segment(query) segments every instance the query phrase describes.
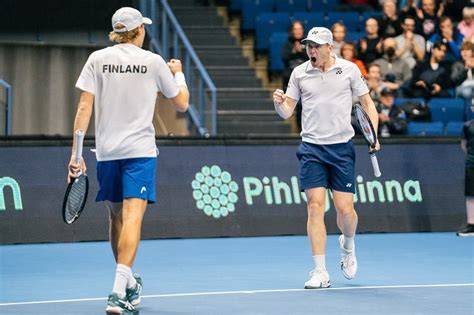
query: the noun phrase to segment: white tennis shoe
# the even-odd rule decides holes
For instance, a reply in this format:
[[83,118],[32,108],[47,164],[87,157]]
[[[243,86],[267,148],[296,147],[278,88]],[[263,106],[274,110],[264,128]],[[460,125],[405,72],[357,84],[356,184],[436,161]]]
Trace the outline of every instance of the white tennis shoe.
[[330,280],[328,272],[325,270],[319,269],[315,269],[317,270],[312,270],[310,273],[311,278],[306,282],[305,283],[305,289],[309,289],[326,288],[330,287]]
[[339,239],[339,243],[341,251],[341,260],[340,262],[341,270],[345,278],[349,279],[349,280],[354,278],[357,272],[357,261],[355,253],[355,243],[352,250],[348,250],[344,248],[344,236],[340,235]]

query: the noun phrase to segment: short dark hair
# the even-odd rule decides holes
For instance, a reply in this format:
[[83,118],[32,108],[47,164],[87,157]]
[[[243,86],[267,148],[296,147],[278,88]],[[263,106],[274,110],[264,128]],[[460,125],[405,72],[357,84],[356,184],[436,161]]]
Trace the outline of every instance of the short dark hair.
[[441,41],[437,41],[439,42],[435,42],[433,46],[433,49],[440,49],[441,47],[445,47],[443,48],[447,49],[447,45],[443,42]]
[[395,96],[395,91],[389,88],[385,87],[381,92],[381,96]]

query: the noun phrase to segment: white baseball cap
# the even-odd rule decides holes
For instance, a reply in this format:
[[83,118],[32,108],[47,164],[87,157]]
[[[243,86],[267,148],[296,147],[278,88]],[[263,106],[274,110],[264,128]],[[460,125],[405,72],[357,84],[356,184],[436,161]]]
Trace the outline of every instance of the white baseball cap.
[[[122,7],[116,11],[112,17],[112,26],[114,32],[119,33],[130,31],[143,24],[152,24],[151,19],[142,16],[142,14],[137,10],[133,8],[129,7]],[[122,25],[126,27],[123,28],[117,28],[118,25]]]
[[309,41],[311,41],[321,45],[324,44],[328,44],[332,45],[333,43],[333,39],[332,32],[328,29],[324,27],[312,27],[314,28],[310,29],[306,38],[302,40],[302,42]]

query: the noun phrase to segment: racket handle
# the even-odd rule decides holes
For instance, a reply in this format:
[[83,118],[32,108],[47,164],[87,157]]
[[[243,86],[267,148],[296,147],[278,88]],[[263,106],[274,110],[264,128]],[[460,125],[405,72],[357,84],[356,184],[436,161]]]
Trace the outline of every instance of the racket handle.
[[82,156],[83,144],[84,137],[85,135],[83,130],[79,129],[75,131],[76,142],[76,146],[75,150],[76,160],[77,163],[81,163],[80,162]]
[[380,177],[381,175],[381,173],[379,167],[377,158],[375,154],[376,153],[370,153],[371,160],[374,172],[374,176],[376,177]]

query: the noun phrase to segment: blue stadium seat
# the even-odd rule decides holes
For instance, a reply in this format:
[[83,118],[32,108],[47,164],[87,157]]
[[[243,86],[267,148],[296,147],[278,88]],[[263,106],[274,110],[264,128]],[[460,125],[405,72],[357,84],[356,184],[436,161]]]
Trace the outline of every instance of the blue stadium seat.
[[294,12],[291,18],[292,21],[297,20],[301,21],[303,24],[305,31],[305,37],[308,32],[312,27],[319,26],[323,25],[325,17],[323,13],[321,12]]
[[394,105],[397,106],[399,106],[404,103],[409,102],[416,103],[425,104],[425,100],[422,98],[396,98],[394,101]]
[[308,7],[308,1],[306,0],[275,0],[275,8],[277,12],[285,12],[292,13],[298,11],[306,11]]
[[407,134],[409,135],[416,136],[442,136],[444,133],[444,126],[442,122],[409,122],[408,126],[408,130]]
[[241,0],[230,0],[229,9],[230,12],[241,12],[242,8],[242,5],[243,1]]
[[428,102],[428,106],[430,107],[432,115],[432,122],[442,122],[446,124],[450,121],[464,121],[464,100],[460,99],[450,98],[433,98]]
[[337,22],[342,23],[346,26],[348,31],[357,31],[359,26],[359,14],[356,12],[344,12],[332,11],[327,13],[327,17],[325,22],[325,26],[330,29],[332,25]]
[[255,30],[256,24],[256,17],[262,12],[269,12],[273,11],[274,4],[273,0],[242,0],[242,16],[241,29],[244,31],[250,31]]
[[448,136],[462,136],[463,127],[465,122],[459,121],[450,121],[446,126],[445,135]]
[[256,22],[255,50],[268,50],[269,46],[269,39],[272,33],[277,32],[285,32],[288,28],[290,23],[289,14],[290,13],[279,12],[275,13],[263,13],[258,16]]
[[310,0],[309,3],[309,7],[310,11],[315,12],[324,12],[335,11],[339,5],[340,1],[341,0]]
[[288,38],[288,32],[276,32],[271,35],[270,39],[269,56],[269,71],[282,71],[284,68],[282,57],[282,48],[284,44]]
[[356,32],[350,31],[348,32],[347,32],[345,40],[347,42],[355,43],[361,38],[365,36],[365,32]]

